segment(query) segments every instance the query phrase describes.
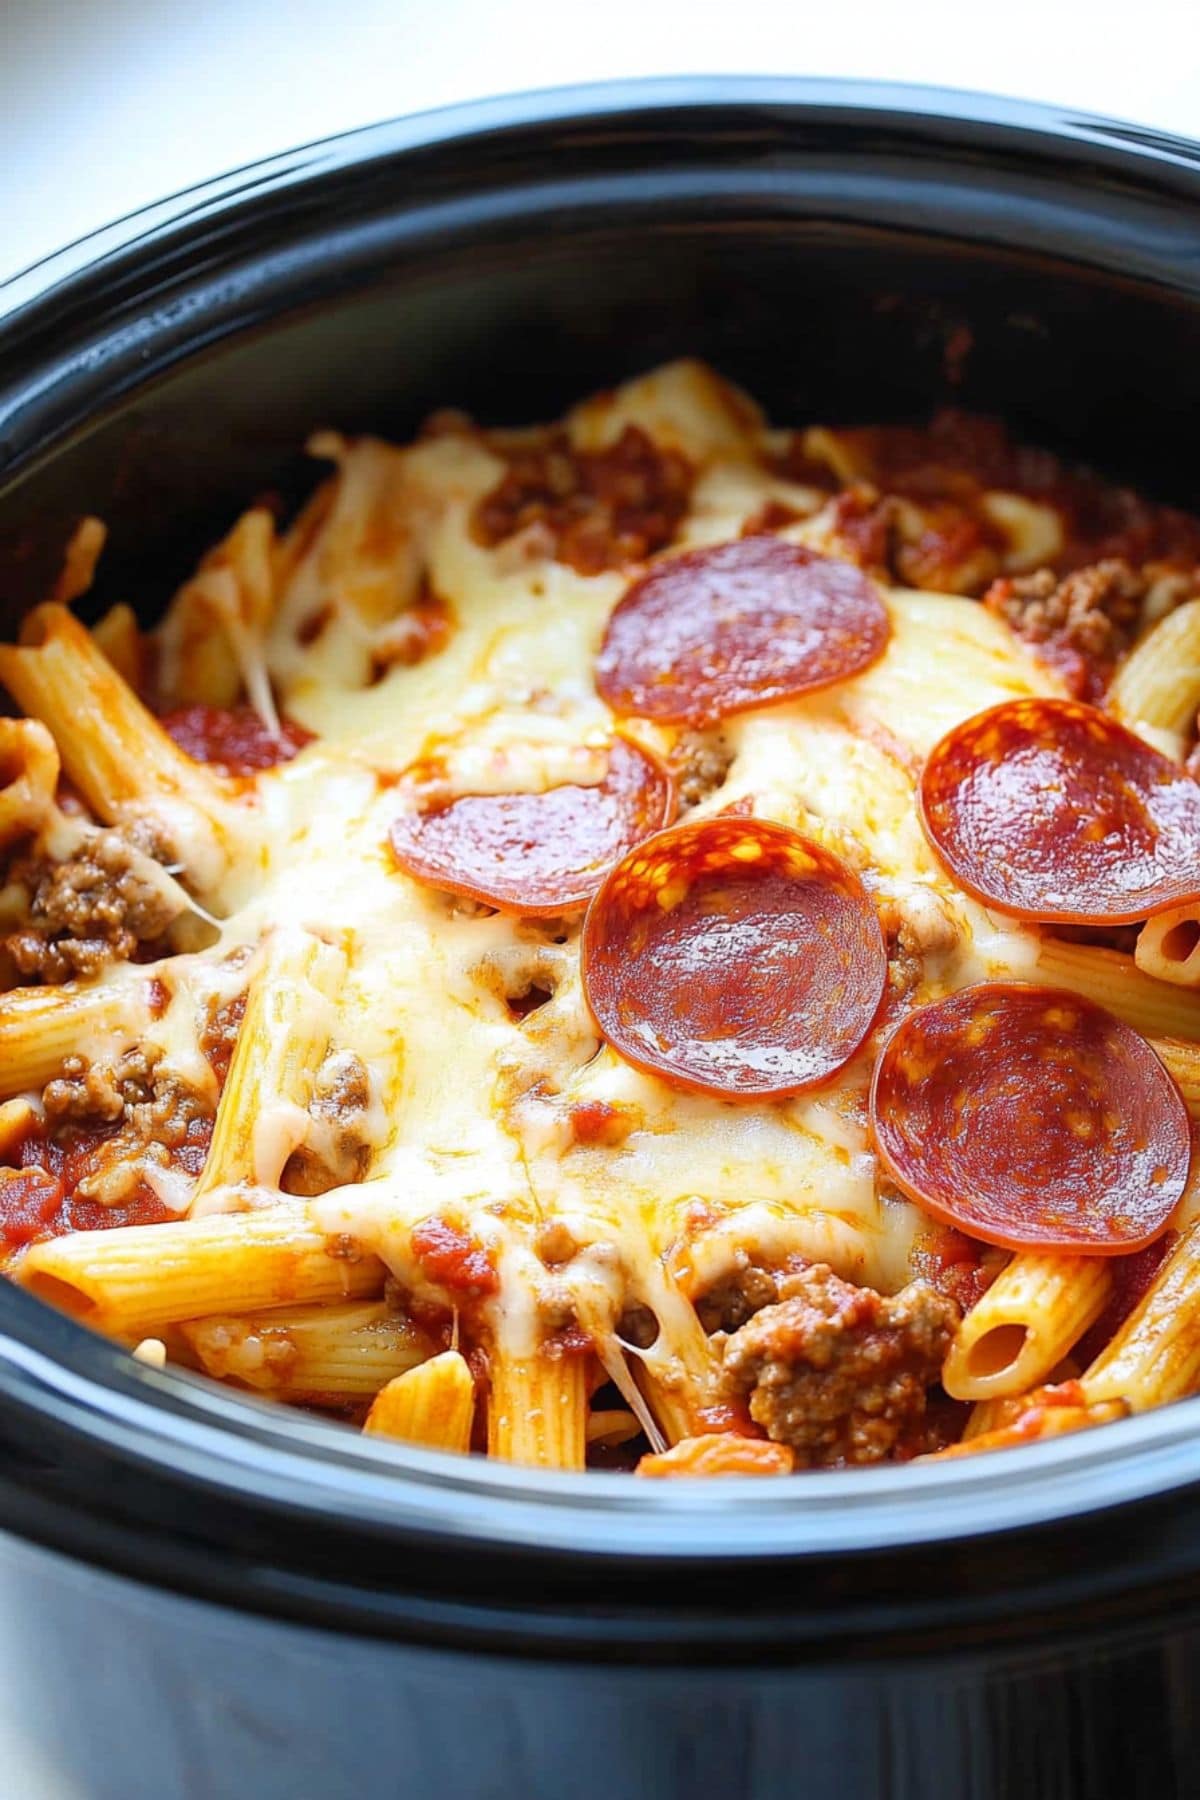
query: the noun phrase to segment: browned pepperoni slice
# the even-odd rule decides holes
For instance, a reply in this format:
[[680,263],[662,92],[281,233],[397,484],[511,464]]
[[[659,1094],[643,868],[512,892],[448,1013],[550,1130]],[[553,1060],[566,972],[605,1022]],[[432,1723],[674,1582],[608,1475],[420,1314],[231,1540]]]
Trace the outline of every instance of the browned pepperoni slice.
[[660,764],[627,739],[615,738],[604,781],[596,786],[564,784],[542,792],[464,796],[449,803],[397,817],[388,835],[395,860],[406,872],[435,887],[471,897],[501,909],[530,916],[549,916],[585,905],[608,870],[629,849],[673,818],[677,800],[670,776]]
[[1175,1083],[1142,1037],[1104,1009],[1072,993],[996,982],[966,989],[911,1013],[889,1038],[875,1072],[870,1107],[881,1162],[901,1187],[934,1214],[986,1242],[1008,1247],[1106,1255],[1127,1254],[1161,1233],[1185,1188],[1190,1162],[1190,1119]]
[[746,1098],[793,1094],[826,1081],[851,1058],[868,1034],[881,1002],[888,965],[877,915],[856,874],[830,852],[780,824],[721,816],[664,831],[630,853],[606,878],[585,919],[581,956],[586,997],[599,1029],[621,1056],[678,1086]]
[[955,726],[933,749],[921,777],[920,802],[923,827],[941,861],[966,891],[1003,912],[1024,918],[1090,924],[1127,924],[1200,896],[1200,784],[1107,714],[1085,704],[1064,699],[1032,698],[1005,702]]
[[889,617],[875,585],[854,566],[770,536],[755,536],[666,558],[633,585],[611,615],[596,666],[598,692],[616,712],[670,722],[703,723],[743,711],[784,701],[855,675],[880,657],[891,633]]

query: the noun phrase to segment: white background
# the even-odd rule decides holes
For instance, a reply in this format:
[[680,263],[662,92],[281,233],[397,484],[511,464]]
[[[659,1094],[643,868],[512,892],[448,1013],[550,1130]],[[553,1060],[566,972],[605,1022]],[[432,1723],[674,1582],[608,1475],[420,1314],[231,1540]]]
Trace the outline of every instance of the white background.
[[[857,76],[981,89],[1103,112],[1200,136],[1200,0],[929,0],[512,0],[0,0],[0,279],[126,211],[246,162],[359,124],[489,93],[613,76],[728,72]],[[20,1652],[0,1631],[0,1791],[14,1800],[83,1800],[60,1789],[4,1705],[4,1657]]]
[[0,278],[119,214],[240,164],[359,124],[487,93],[639,73],[806,73],[936,83],[1044,99],[1200,135],[1200,0],[882,0],[322,0],[0,0]]

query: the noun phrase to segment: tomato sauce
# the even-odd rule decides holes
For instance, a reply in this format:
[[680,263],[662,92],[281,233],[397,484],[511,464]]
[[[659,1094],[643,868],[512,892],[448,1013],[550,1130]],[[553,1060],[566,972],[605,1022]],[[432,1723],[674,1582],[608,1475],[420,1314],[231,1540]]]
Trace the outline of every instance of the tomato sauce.
[[570,1114],[572,1135],[577,1144],[585,1146],[603,1145],[612,1147],[619,1146],[629,1136],[633,1122],[625,1110],[606,1101],[596,1100],[573,1105]]
[[413,1253],[420,1262],[429,1280],[447,1288],[476,1296],[492,1294],[499,1289],[499,1276],[487,1250],[467,1232],[443,1219],[434,1217],[424,1221],[414,1229],[411,1239]]
[[[176,1216],[146,1182],[139,1182],[126,1201],[112,1206],[79,1194],[77,1190],[101,1147],[116,1135],[117,1126],[85,1127],[73,1125],[48,1133],[43,1126],[30,1131],[18,1153],[19,1167],[0,1170],[0,1251],[12,1252],[33,1243],[74,1232],[163,1222]],[[172,1165],[197,1176],[206,1158],[213,1128],[211,1119],[199,1118],[189,1121],[183,1141],[171,1151]]]

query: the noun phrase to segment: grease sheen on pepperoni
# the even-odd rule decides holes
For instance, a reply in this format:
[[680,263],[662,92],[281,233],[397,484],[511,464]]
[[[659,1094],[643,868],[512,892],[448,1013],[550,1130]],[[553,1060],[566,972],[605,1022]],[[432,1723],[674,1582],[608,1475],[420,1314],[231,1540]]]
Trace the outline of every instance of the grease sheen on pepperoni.
[[507,911],[530,916],[549,916],[586,905],[607,871],[640,840],[669,822],[676,810],[675,786],[664,767],[628,740],[618,736],[613,743],[604,780],[594,787],[566,783],[541,792],[464,796],[429,809],[400,815],[390,827],[389,840],[394,859],[406,872],[435,887],[468,896]]
[[870,1108],[880,1159],[897,1183],[931,1212],[976,1238],[1005,1247],[1106,1255],[1126,1254],[1153,1240],[1165,1227],[1184,1190],[1190,1164],[1190,1122],[1178,1087],[1142,1037],[1104,1009],[1072,993],[1032,986],[993,983],[967,988],[912,1013],[891,1035],[876,1067]]
[[598,1028],[621,1057],[679,1086],[737,1098],[781,1096],[812,1088],[830,1079],[857,1051],[870,1030],[881,1003],[887,973],[886,952],[878,917],[857,875],[834,854],[784,826],[755,819],[718,817],[665,830],[630,853],[606,878],[585,919],[581,951],[584,991]]
[[920,804],[923,827],[939,857],[965,890],[1002,912],[1024,918],[1087,924],[1128,924],[1200,896],[1200,784],[1110,716],[1081,702],[1033,697],[1007,702],[966,720],[943,737],[930,754],[921,779]]
[[596,667],[597,690],[617,713],[695,725],[790,699],[849,678],[879,659],[891,634],[888,614],[875,585],[856,567],[765,534],[673,556],[658,563],[629,589],[610,617]]

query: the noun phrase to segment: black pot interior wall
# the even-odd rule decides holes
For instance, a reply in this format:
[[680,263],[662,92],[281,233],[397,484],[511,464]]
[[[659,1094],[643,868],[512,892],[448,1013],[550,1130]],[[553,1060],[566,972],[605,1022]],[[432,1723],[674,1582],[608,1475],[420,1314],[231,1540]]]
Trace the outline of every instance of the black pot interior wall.
[[639,223],[564,234],[551,215],[537,238],[438,250],[340,288],[333,270],[327,298],[205,349],[126,397],[0,498],[5,625],[43,592],[68,523],[85,510],[100,513],[112,531],[94,606],[128,598],[150,615],[247,499],[272,490],[292,504],[316,478],[300,447],[316,425],[407,435],[433,407],[461,405],[489,423],[517,423],[552,416],[577,396],[677,354],[701,354],[751,390],[779,423],[925,417],[941,403],[1003,414],[1020,436],[1066,449],[1179,504],[1200,505],[1187,439],[1200,397],[1200,310],[1155,289],[1040,257],[958,246],[910,233],[795,220],[730,219]]

